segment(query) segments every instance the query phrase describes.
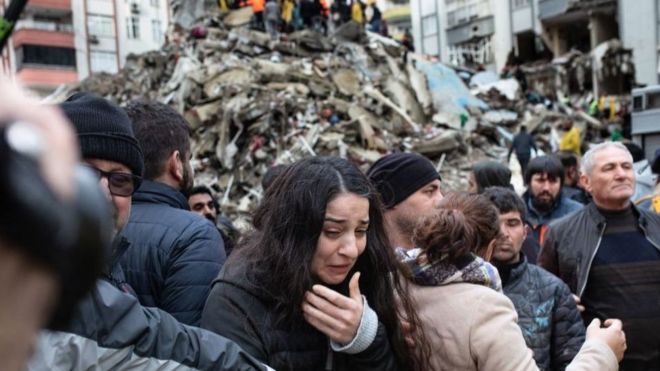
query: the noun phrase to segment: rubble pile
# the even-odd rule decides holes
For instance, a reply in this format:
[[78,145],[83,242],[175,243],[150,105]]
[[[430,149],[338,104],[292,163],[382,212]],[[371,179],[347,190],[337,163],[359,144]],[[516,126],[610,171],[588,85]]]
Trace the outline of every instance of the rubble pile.
[[[464,190],[471,163],[487,157],[501,159],[507,152],[506,145],[522,122],[550,144],[548,131],[568,115],[579,118],[579,114],[554,112],[545,106],[522,99],[516,80],[475,75],[472,93],[453,69],[444,65],[413,58],[396,42],[364,31],[355,23],[346,23],[330,38],[306,29],[283,36],[277,41],[271,40],[268,34],[248,29],[252,9],[244,8],[227,14],[207,15],[190,29],[175,26],[169,33],[163,49],[129,57],[124,68],[117,74],[98,74],[61,93],[60,99],[78,90],[93,91],[122,105],[131,100],[149,99],[171,105],[187,119],[191,127],[196,183],[209,185],[219,194],[222,211],[230,216],[241,230],[249,225],[249,214],[262,198],[261,177],[274,164],[288,164],[306,156],[335,155],[350,159],[364,169],[389,151],[414,151],[426,155],[436,163],[447,189]],[[586,119],[578,119],[588,125],[596,124]]]
[[[365,169],[385,153],[394,150],[418,151],[440,161],[459,161],[459,154],[448,156],[459,149],[467,151],[461,131],[429,124],[435,111],[425,76],[415,68],[413,60],[404,61],[404,48],[393,41],[363,31],[356,25],[350,23],[339,29],[334,37],[325,37],[308,29],[283,36],[279,42],[272,41],[267,34],[241,27],[248,18],[242,9],[224,16],[211,16],[189,31],[171,31],[164,49],[130,57],[120,73],[94,75],[62,94],[67,95],[79,90],[93,91],[122,105],[131,100],[148,99],[171,105],[184,115],[191,127],[197,182],[210,185],[221,194],[222,210],[235,218],[245,217],[261,198],[260,179],[271,165],[289,163],[310,155],[336,155],[350,159]],[[459,172],[452,174],[452,166],[444,166],[443,173],[450,187],[461,188]]]

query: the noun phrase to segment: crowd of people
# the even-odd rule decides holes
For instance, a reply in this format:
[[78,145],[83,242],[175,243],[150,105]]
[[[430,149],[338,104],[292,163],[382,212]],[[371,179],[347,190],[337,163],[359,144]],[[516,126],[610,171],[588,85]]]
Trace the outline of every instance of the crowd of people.
[[[313,157],[273,168],[263,179],[264,197],[253,216],[253,227],[239,238],[221,214],[212,189],[194,186],[189,129],[184,118],[165,104],[135,101],[122,108],[100,97],[82,91],[56,107],[30,106],[32,110],[46,109],[71,123],[80,147],[80,165],[94,174],[110,208],[113,223],[112,252],[91,291],[73,308],[68,325],[38,331],[48,315],[48,305],[31,315],[21,343],[0,351],[14,361],[12,369],[49,370],[100,369],[313,370],[660,370],[660,215],[630,202],[636,186],[632,155],[622,143],[606,142],[591,147],[580,160],[579,171],[554,154],[528,159],[524,177],[528,191],[521,197],[512,190],[510,169],[497,162],[475,163],[467,192],[443,192],[441,175],[427,158],[413,153],[389,153],[364,172],[348,160],[336,157]],[[44,299],[58,282],[51,280],[20,295]],[[3,324],[28,301],[3,302]],[[568,195],[567,186],[588,195],[583,204]],[[0,109],[0,118],[20,118],[10,111],[26,105]],[[0,344],[9,344],[8,334],[0,331]],[[3,238],[0,252],[6,257],[7,242]]]
[[[361,0],[246,0],[220,0],[218,4],[222,10],[238,9],[244,7],[251,7],[253,12],[252,28],[270,33],[272,39],[277,39],[282,32],[287,33],[303,29],[311,29],[327,35],[346,23],[352,21],[363,27],[367,30],[387,37],[389,36],[388,25],[375,1],[369,0],[365,3]],[[412,41],[404,42],[409,47]],[[406,33],[407,37],[410,38],[410,34]]]

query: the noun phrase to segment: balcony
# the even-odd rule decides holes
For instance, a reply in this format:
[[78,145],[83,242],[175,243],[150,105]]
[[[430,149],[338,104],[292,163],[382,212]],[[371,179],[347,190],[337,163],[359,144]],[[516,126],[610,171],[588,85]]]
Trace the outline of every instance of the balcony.
[[495,31],[494,16],[488,16],[486,17],[472,20],[468,23],[463,24],[447,30],[446,35],[447,42],[451,45],[464,43],[470,40],[480,39],[492,35]]
[[64,84],[74,83],[78,81],[78,75],[76,69],[66,69],[49,66],[29,65],[25,64],[17,73],[17,78],[23,83],[28,86],[47,87],[55,87]]
[[25,44],[36,45],[44,45],[58,47],[71,48],[75,48],[74,39],[74,35],[72,32],[58,31],[51,31],[39,29],[24,28],[22,29],[17,29],[12,36],[14,47],[18,47]]
[[27,4],[28,9],[31,8],[37,8],[58,10],[71,12],[71,0],[29,0]]
[[539,19],[544,20],[562,18],[569,13],[576,13],[585,18],[591,10],[602,13],[611,13],[616,6],[617,0],[539,0]]
[[70,33],[74,33],[73,25],[69,23],[54,22],[35,20],[20,20],[16,23],[15,30],[25,29],[29,29],[47,31],[52,31]]

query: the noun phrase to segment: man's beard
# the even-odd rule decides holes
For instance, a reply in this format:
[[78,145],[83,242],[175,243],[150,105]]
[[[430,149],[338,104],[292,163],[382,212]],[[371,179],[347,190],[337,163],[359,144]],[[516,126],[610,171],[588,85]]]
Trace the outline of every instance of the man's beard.
[[412,238],[416,226],[421,218],[419,217],[398,216],[394,221],[399,230],[402,235],[407,236],[411,236]]
[[548,192],[543,192],[538,196],[545,195],[549,196],[549,201],[542,200],[537,196],[532,195],[532,204],[535,209],[543,213],[551,211],[556,201],[556,197]]

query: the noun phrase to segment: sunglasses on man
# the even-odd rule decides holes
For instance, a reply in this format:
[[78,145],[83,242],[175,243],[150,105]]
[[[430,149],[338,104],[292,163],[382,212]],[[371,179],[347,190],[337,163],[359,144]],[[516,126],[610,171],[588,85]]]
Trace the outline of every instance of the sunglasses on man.
[[92,171],[99,179],[104,178],[108,179],[108,187],[111,195],[123,197],[129,197],[138,189],[142,181],[141,177],[129,173],[112,171],[111,172],[107,172],[90,165],[83,165]]

